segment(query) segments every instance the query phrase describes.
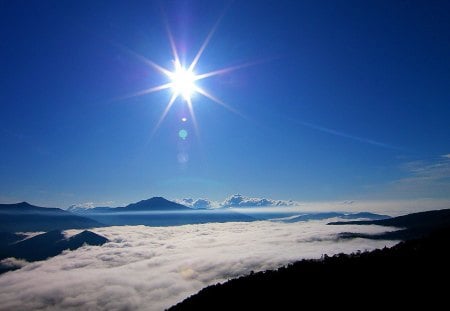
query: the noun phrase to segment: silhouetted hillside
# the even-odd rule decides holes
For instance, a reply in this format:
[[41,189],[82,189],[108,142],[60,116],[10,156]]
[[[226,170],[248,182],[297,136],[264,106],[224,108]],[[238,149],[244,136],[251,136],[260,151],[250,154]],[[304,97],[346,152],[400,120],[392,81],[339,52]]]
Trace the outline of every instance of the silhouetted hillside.
[[402,229],[396,231],[383,233],[376,235],[372,235],[356,233],[345,233],[341,234],[341,237],[348,238],[360,237],[364,238],[381,239],[400,239],[402,240],[416,238],[420,237],[440,228],[446,228],[450,227],[450,209],[442,209],[444,210],[429,211],[416,213],[385,219],[379,220],[332,222],[328,225],[346,225],[350,224],[355,225],[375,225],[397,227]]
[[255,273],[220,284],[209,286],[169,310],[306,310],[316,308],[324,308],[361,310],[367,307],[384,309],[396,306],[402,307],[421,306],[430,310],[436,309],[439,304],[447,304],[447,284],[450,273],[450,229],[446,228],[423,238],[402,242],[392,248],[348,255],[342,254],[331,257],[326,256],[318,260],[303,260],[277,270]]
[[86,244],[91,245],[102,245],[108,241],[108,239],[89,231],[84,231],[68,238],[67,239],[61,231],[56,230],[45,233],[17,242],[12,242],[0,247],[0,259],[11,257],[32,261],[43,260],[55,256],[68,249],[74,250]]
[[0,231],[10,232],[43,231],[73,229],[82,229],[102,226],[103,225],[92,219],[76,215],[64,210],[57,208],[47,208],[30,205],[26,202],[14,204],[0,204]]
[[409,214],[401,216],[378,220],[353,221],[339,222],[335,222],[329,223],[332,225],[349,224],[368,225],[375,224],[373,225],[389,226],[410,228],[425,227],[429,227],[446,226],[450,224],[450,209],[444,209],[438,210],[414,213]]
[[18,234],[9,232],[0,232],[0,249],[8,245],[26,238],[26,235],[22,234]]
[[390,218],[390,216],[371,213],[367,212],[353,213],[331,212],[323,212],[319,213],[309,213],[293,217],[283,220],[283,222],[290,223],[302,221],[318,220],[322,220],[332,218],[336,218],[338,217],[344,219],[367,219],[374,220],[385,219]]

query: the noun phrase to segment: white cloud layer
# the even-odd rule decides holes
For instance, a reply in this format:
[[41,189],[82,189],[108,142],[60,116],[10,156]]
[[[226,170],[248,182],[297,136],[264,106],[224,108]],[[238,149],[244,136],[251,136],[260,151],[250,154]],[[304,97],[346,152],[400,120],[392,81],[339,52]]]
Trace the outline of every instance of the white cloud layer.
[[332,254],[394,245],[393,241],[375,241],[362,239],[344,240],[336,240],[336,234],[343,231],[375,233],[388,229],[375,226],[326,226],[324,222],[311,222],[286,224],[277,222],[259,221],[248,223],[214,223],[173,227],[156,227],[134,226],[98,228],[93,231],[108,238],[111,242],[101,246],[86,246],[74,251],[69,251],[42,262],[29,263],[19,270],[0,275],[0,310],[162,310],[182,300],[206,286],[255,271],[275,268],[303,258],[320,257],[323,253]]

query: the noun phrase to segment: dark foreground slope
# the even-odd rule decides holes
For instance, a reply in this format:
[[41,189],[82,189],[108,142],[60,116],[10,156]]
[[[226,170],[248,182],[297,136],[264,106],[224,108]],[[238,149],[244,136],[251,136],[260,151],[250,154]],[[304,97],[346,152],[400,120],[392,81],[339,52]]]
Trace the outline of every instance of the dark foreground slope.
[[430,310],[436,309],[440,303],[447,304],[447,286],[449,279],[450,251],[450,228],[445,228],[419,239],[403,242],[389,249],[376,250],[371,252],[346,255],[342,254],[317,260],[303,260],[277,270],[257,273],[205,288],[169,310],[308,310],[315,308],[352,309],[362,310],[369,306],[373,309],[397,306],[408,307],[426,307]]

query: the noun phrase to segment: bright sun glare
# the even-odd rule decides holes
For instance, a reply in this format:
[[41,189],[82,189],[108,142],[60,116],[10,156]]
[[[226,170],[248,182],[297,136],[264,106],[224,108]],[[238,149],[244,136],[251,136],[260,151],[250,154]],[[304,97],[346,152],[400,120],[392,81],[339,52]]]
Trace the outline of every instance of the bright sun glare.
[[196,90],[195,82],[196,78],[195,74],[191,71],[185,68],[179,63],[175,62],[175,71],[171,73],[170,77],[171,81],[171,88],[175,96],[181,95],[185,100],[189,102],[193,94]]

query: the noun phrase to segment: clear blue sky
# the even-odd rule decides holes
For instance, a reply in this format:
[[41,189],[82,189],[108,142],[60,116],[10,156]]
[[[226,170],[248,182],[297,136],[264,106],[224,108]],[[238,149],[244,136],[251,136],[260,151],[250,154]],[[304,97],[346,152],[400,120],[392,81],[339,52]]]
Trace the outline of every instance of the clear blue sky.
[[[450,134],[450,1],[236,1],[232,3],[213,1],[0,1],[0,201],[27,201],[38,204],[62,207],[81,202],[113,202],[121,204],[158,195],[170,198],[201,197],[220,200],[235,192],[257,197],[311,201],[361,199],[381,199],[450,198]],[[225,14],[195,69],[200,73],[249,62],[260,62],[256,65],[200,81],[203,87],[245,116],[239,116],[199,94],[192,98],[199,129],[197,136],[190,119],[183,124],[179,119],[188,112],[185,101],[177,100],[156,133],[150,136],[171,95],[170,90],[129,98],[124,96],[168,81],[127,49],[170,69],[172,58],[163,10],[182,57],[190,61],[219,17]],[[179,138],[178,131],[183,128],[190,134],[184,141]],[[184,164],[179,161],[180,152],[189,158]]]

